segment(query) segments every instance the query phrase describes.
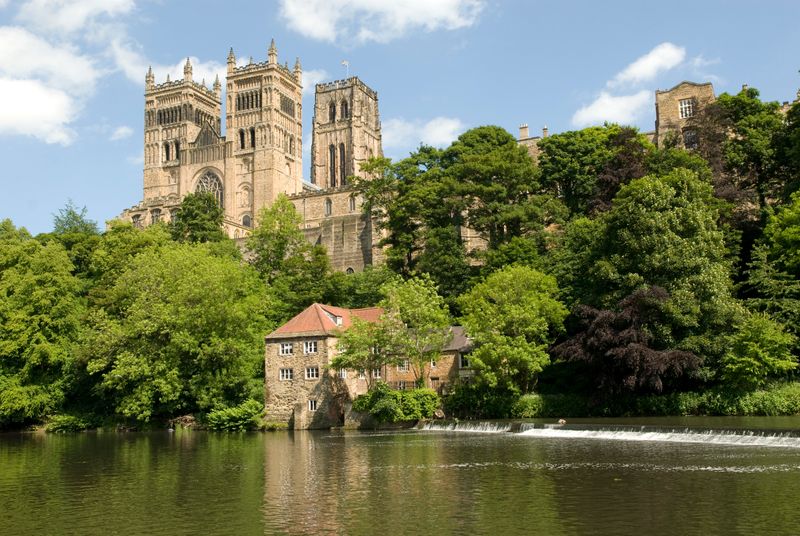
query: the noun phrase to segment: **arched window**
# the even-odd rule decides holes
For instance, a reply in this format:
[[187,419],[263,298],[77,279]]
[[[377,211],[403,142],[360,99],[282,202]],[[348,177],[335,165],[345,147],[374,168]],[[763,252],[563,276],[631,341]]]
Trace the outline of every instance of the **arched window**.
[[346,179],[346,171],[345,147],[342,142],[339,147],[339,153],[340,181],[342,186],[345,186],[347,182]]
[[170,221],[173,222],[177,222],[179,209],[175,208],[171,208],[173,209],[170,209]]
[[335,103],[331,102],[329,106],[329,121],[333,123],[336,119],[336,107]]
[[155,224],[159,222],[161,219],[161,210],[159,209],[153,209],[151,212],[151,224]]
[[331,199],[326,199],[325,204],[325,216],[331,216],[332,214],[332,203]]
[[220,207],[224,207],[223,200],[223,187],[220,179],[213,171],[206,171],[200,178],[197,183],[195,191],[197,193],[211,193]]
[[165,150],[165,154],[164,152],[165,157],[165,161],[170,161],[170,147],[169,143],[166,143],[164,146]]
[[250,131],[250,144],[253,149],[256,145],[256,137],[255,128],[251,126]]
[[289,154],[294,155],[294,137],[292,136],[290,136],[289,141]]
[[351,196],[349,199],[349,209],[352,213],[353,212],[356,210],[356,200],[354,196]]
[[332,143],[329,147],[329,187],[336,187],[336,148]]
[[355,272],[353,268],[352,267],[348,267],[346,270],[346,274],[354,274]]
[[180,158],[180,143],[181,142],[177,141],[175,143],[175,149],[174,151],[175,155],[174,155],[176,160]]
[[138,214],[132,216],[132,222],[133,226],[137,228],[141,228],[142,226],[142,216]]
[[342,119],[346,119],[349,118],[349,107],[348,102],[343,100],[340,107],[341,111],[341,115]]
[[245,135],[244,130],[240,130],[239,133],[239,143],[240,149],[244,149],[245,147]]
[[249,215],[244,215],[242,218],[242,225],[246,227],[251,227],[252,223],[251,216]]

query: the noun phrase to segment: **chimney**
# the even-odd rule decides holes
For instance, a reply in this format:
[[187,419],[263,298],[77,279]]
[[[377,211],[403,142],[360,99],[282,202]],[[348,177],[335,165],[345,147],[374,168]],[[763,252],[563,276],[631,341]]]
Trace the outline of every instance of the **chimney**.
[[549,131],[547,125],[544,125],[542,131],[542,136],[543,138],[547,138],[549,134]]
[[529,129],[528,124],[521,124],[519,127],[519,138],[520,140],[529,138]]

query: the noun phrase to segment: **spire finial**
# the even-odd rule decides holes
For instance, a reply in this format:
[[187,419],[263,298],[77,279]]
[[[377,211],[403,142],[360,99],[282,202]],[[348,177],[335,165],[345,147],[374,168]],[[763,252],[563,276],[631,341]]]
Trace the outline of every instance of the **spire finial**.
[[171,81],[170,78],[169,72],[166,77],[166,82],[170,82]]
[[272,38],[270,46],[268,50],[268,64],[277,64],[277,49],[274,38]]
[[235,69],[236,59],[236,57],[233,49],[231,46],[227,59],[227,72],[230,73]]
[[302,73],[302,68],[299,57],[296,57],[296,61],[294,67],[294,74],[297,81],[299,82],[301,81]]
[[193,68],[192,67],[189,56],[188,56],[185,64],[184,67],[184,80],[187,81],[192,81]]
[[219,79],[219,75],[217,74],[213,85],[213,89],[215,93],[219,94],[221,91],[221,84]]
[[146,88],[151,88],[154,86],[155,82],[155,78],[151,66],[149,66],[145,79],[145,82]]

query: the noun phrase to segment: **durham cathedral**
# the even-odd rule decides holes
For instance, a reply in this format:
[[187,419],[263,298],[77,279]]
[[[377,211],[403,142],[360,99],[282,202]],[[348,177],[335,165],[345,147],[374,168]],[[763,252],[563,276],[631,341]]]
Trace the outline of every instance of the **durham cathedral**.
[[218,78],[210,88],[193,80],[191,64],[187,58],[183,79],[157,84],[151,69],[145,77],[143,200],[120,216],[140,227],[174,218],[185,194],[196,192],[210,192],[224,210],[224,229],[231,238],[244,238],[249,234],[261,209],[271,205],[280,194],[286,194],[302,217],[302,229],[311,243],[325,245],[335,270],[353,272],[380,261],[379,235],[370,218],[362,213],[362,199],[348,183],[348,177],[362,175],[360,164],[383,154],[377,93],[355,77],[316,86],[313,116],[310,183],[303,180],[302,149],[302,69],[298,58],[293,68],[279,62],[274,40],[268,49],[267,61],[238,66],[232,49],[227,57],[225,136],[221,136],[222,108],[222,87]]

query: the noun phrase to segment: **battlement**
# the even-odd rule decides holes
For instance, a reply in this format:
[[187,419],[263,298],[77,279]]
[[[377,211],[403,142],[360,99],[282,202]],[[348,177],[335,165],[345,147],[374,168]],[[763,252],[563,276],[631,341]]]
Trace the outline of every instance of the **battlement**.
[[233,73],[238,74],[253,72],[269,68],[273,66],[286,74],[286,75],[294,78],[294,73],[285,65],[277,64],[270,64],[268,60],[263,62],[251,63],[240,67],[236,67],[233,69]]
[[321,188],[314,185],[309,185],[317,188],[313,190],[305,190],[307,184],[304,184],[304,191],[299,193],[291,194],[287,196],[290,200],[294,200],[306,198],[307,199],[317,197],[324,197],[333,194],[347,192],[356,193],[356,187],[350,184],[341,187]]
[[376,92],[367,86],[357,77],[353,76],[346,79],[343,79],[330,82],[322,83],[316,85],[316,92],[320,92],[331,91],[339,89],[344,89],[352,87],[358,87],[362,89],[372,98],[377,100],[378,96]]
[[146,88],[146,95],[154,94],[154,93],[171,91],[177,89],[192,88],[199,91],[209,97],[219,101],[219,96],[212,90],[200,83],[181,79],[182,80],[169,81],[169,80],[159,84],[156,84],[149,88]]

